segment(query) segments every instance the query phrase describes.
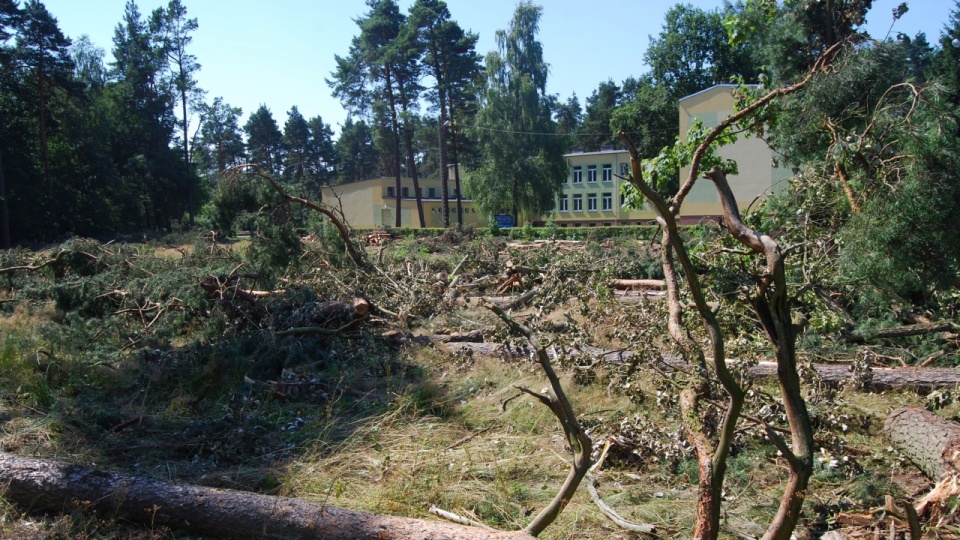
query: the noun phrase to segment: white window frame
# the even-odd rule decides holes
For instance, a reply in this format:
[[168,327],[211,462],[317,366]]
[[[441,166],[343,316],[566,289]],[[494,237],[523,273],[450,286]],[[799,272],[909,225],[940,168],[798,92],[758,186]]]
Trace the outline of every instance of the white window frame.
[[587,183],[597,183],[597,169],[596,165],[590,165],[587,169]]
[[573,194],[573,212],[583,212],[583,200],[582,195],[578,194]]
[[602,210],[609,211],[613,209],[612,204],[613,206],[613,195],[610,191],[602,194]]
[[597,193],[592,193],[588,194],[587,201],[587,211],[597,211]]
[[561,195],[559,201],[559,211],[561,212],[565,212],[569,211],[568,204],[569,206],[569,200],[567,196],[565,195]]
[[604,164],[602,167],[602,182],[612,182],[612,164]]
[[573,173],[572,183],[577,184],[582,183],[582,166],[573,166]]

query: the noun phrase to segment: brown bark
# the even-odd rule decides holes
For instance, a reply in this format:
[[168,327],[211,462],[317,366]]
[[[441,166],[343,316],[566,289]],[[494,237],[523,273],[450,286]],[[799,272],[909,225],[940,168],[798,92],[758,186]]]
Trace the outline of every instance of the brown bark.
[[622,290],[661,290],[666,288],[665,280],[649,279],[614,279],[610,281],[610,286],[615,289]]
[[178,484],[99,469],[0,453],[0,484],[4,498],[34,510],[68,511],[74,509],[93,510],[111,519],[124,519],[154,527],[165,526],[193,534],[236,539],[374,539],[472,540],[529,539],[533,537],[523,531],[513,532],[489,531],[481,528],[401,517],[384,516],[295,499],[228,490]]
[[776,433],[768,429],[768,436],[788,461],[789,478],[776,515],[764,535],[763,540],[787,540],[791,535],[798,520],[813,467],[813,431],[806,405],[802,395],[795,348],[796,334],[792,322],[791,303],[787,293],[783,254],[777,242],[770,236],[751,229],[742,222],[737,204],[724,172],[717,166],[703,176],[714,182],[723,207],[723,223],[732,236],[766,260],[766,268],[750,301],[753,309],[757,315],[776,356],[777,366],[777,377],[781,392],[781,397],[791,432],[791,444],[789,448]]
[[560,489],[553,499],[523,530],[536,537],[552,523],[569,502],[583,479],[590,470],[592,441],[583,429],[563,389],[559,379],[552,367],[549,354],[536,337],[531,329],[517,322],[500,308],[489,303],[484,306],[494,312],[510,329],[511,333],[524,336],[536,354],[535,358],[550,382],[550,387],[542,394],[526,388],[518,387],[522,392],[532,396],[548,407],[560,422],[572,454],[572,464],[568,475]]
[[960,425],[939,416],[924,409],[908,407],[896,410],[889,415],[884,425],[884,430],[895,448],[901,452],[933,480],[938,480],[945,474],[960,474]]

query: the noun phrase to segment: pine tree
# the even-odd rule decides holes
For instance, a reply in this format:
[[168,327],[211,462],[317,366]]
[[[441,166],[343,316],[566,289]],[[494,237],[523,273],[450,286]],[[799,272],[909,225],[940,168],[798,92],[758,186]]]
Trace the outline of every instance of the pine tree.
[[203,91],[199,88],[195,75],[201,68],[195,56],[186,51],[192,40],[191,33],[198,29],[197,19],[187,18],[187,10],[180,0],[171,0],[166,8],[157,8],[153,13],[151,19],[151,29],[158,43],[158,48],[164,56],[181,106],[181,133],[183,158],[187,168],[187,184],[185,188],[190,223],[192,226],[194,215],[193,192],[193,173],[191,165],[191,154],[189,148],[189,126],[188,105],[194,105],[202,99]]
[[[441,0],[418,0],[410,9],[409,26],[416,33],[417,45],[421,55],[421,59],[434,83],[426,98],[437,108],[439,115],[439,167],[441,176],[442,220],[444,228],[449,226],[449,174],[447,164],[447,142],[451,123],[451,93],[463,92],[474,83],[480,72],[480,58],[475,51],[477,35],[466,32],[452,19],[446,4]],[[462,224],[462,213],[457,213]]]
[[52,86],[65,83],[69,78],[74,66],[68,51],[72,41],[63,35],[56,20],[39,0],[28,0],[24,7],[22,27],[17,37],[16,55],[21,64],[27,69],[36,88],[38,103],[37,111],[45,182],[48,192],[53,191],[53,180],[51,171],[47,127],[48,105]]
[[402,209],[401,186],[401,136],[400,115],[401,99],[398,78],[408,59],[406,51],[398,47],[398,40],[404,23],[404,19],[395,0],[368,0],[367,4],[370,10],[365,16],[356,20],[361,34],[354,38],[347,57],[334,56],[338,67],[327,82],[347,109],[363,117],[380,116],[382,121],[376,122],[389,130],[389,146],[392,174],[395,178],[396,199],[395,226],[401,226]]
[[221,173],[229,167],[241,164],[245,156],[245,148],[241,131],[239,125],[239,119],[242,114],[242,109],[225,103],[222,97],[216,97],[211,105],[203,104],[200,108],[201,116],[200,141],[194,144],[194,151],[198,156],[198,162],[205,173],[209,175],[213,175]]
[[252,162],[263,167],[274,176],[279,178],[282,172],[284,151],[283,144],[283,136],[271,112],[265,105],[261,105],[249,118],[244,127],[247,137],[247,149]]

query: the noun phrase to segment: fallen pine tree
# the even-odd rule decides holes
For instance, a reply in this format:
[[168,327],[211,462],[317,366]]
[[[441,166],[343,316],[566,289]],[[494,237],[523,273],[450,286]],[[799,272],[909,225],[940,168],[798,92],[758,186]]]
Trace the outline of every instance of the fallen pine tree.
[[936,483],[935,487],[915,504],[916,515],[929,516],[929,522],[937,526],[948,517],[957,512],[956,503],[960,490],[960,425],[921,408],[907,407],[892,411],[884,424],[884,430],[894,447],[912,462]]
[[126,520],[154,527],[168,527],[193,534],[236,539],[368,539],[385,540],[415,538],[425,540],[497,540],[534,538],[525,531],[504,532],[471,526],[409,518],[380,515],[301,500],[230,490],[180,484],[56,461],[22,457],[0,452],[0,483],[3,497],[32,510],[67,511],[72,509],[93,510],[106,517]]
[[[850,364],[811,364],[810,368],[814,370],[823,382],[833,384],[853,382],[860,386],[868,386],[873,389],[912,388],[921,389],[950,388],[960,385],[960,368],[906,367],[896,368],[872,367],[865,371],[855,371]],[[453,352],[468,350],[474,355],[495,358],[532,358],[535,352],[526,346],[513,347],[491,342],[473,343],[459,342],[444,343],[440,339],[428,341],[442,344]],[[634,361],[637,353],[626,350],[609,351],[595,347],[583,346],[577,349],[569,349],[563,352],[569,357],[588,356],[601,362],[620,364]],[[748,368],[747,373],[754,378],[776,377],[777,373],[777,363],[772,361],[760,361]],[[656,355],[648,358],[641,358],[641,362],[651,362],[666,368],[689,369],[689,365],[677,357]],[[558,357],[558,351],[552,347],[546,349],[552,358]],[[728,364],[733,365],[741,361],[734,359],[727,359]]]

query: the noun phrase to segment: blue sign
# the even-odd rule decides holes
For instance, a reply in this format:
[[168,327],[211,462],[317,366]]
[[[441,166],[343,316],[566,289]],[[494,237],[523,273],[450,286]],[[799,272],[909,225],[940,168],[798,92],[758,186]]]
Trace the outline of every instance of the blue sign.
[[498,227],[501,229],[513,228],[515,225],[515,220],[513,215],[503,214],[497,215],[495,217]]

